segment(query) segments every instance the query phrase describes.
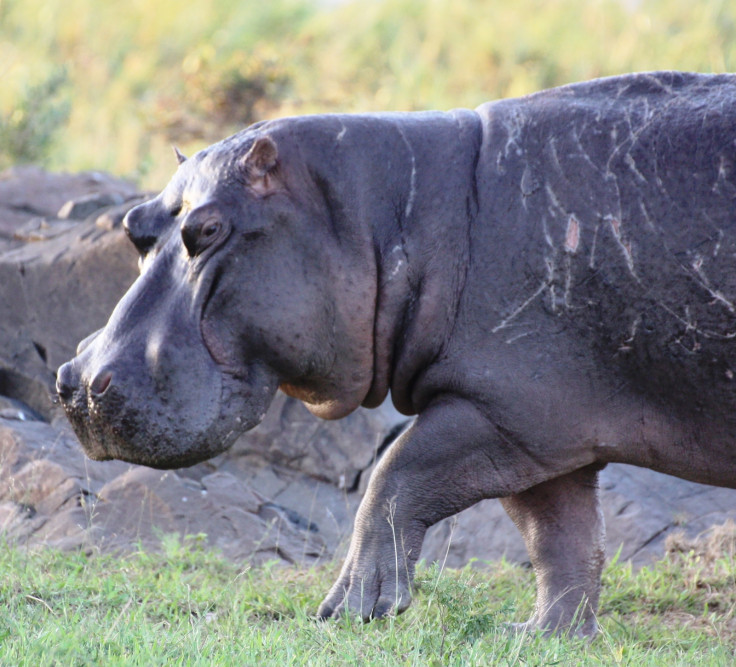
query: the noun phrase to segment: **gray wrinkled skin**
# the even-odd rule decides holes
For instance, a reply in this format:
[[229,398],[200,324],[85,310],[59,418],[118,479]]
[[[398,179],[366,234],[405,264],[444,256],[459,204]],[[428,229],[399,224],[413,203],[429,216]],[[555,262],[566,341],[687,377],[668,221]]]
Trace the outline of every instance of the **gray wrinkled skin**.
[[537,577],[537,604],[526,628],[593,635],[603,559],[604,528],[597,493],[597,473],[607,462],[626,462],[704,483],[736,488],[736,77],[657,73],[598,80],[449,113],[312,116],[258,124],[184,161],[162,195],[130,212],[126,226],[142,255],[142,275],[115,310],[107,327],[59,371],[59,391],[72,423],[92,458],[117,458],[163,467],[191,464],[225,449],[235,435],[259,422],[278,386],[327,419],[343,416],[360,405],[377,406],[390,393],[399,411],[419,416],[380,461],[357,516],[353,540],[341,575],[318,610],[322,618],[352,612],[366,619],[407,608],[414,566],[428,526],[485,498],[499,497],[526,540]]

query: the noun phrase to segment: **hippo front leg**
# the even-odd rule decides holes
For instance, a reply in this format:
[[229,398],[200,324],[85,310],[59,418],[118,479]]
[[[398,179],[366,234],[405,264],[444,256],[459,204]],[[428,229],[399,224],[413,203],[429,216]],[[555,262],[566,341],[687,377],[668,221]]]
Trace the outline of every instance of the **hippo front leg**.
[[509,459],[518,458],[518,452],[509,451],[492,426],[468,400],[444,397],[423,411],[412,426],[393,444],[377,466],[357,514],[350,549],[339,577],[317,612],[323,618],[345,614],[358,615],[364,620],[406,610],[411,600],[411,581],[427,527],[466,508],[484,498],[509,494],[510,487],[523,488],[516,477],[503,479],[503,470],[515,475],[523,466],[514,465]]
[[592,465],[535,486],[519,494],[501,499],[502,504],[523,535],[535,573],[537,584],[537,597],[534,614],[521,628],[549,632],[568,630],[583,636],[592,636],[598,630],[595,616],[601,584],[601,575],[605,552],[605,527],[599,503],[598,482],[599,465]]

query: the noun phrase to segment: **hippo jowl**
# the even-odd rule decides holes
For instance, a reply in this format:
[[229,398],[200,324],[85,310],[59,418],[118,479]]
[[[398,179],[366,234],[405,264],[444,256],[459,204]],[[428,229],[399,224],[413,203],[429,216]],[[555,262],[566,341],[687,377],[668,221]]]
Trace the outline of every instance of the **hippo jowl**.
[[598,502],[597,474],[609,462],[628,462],[703,483],[736,486],[736,76],[653,73],[597,80],[447,113],[320,115],[259,123],[186,159],[162,194],[128,213],[126,230],[141,254],[141,275],[115,309],[106,327],[79,345],[78,356],[58,370],[58,392],[86,452],[95,459],[117,458],[158,467],[185,466],[219,453],[262,418],[277,388],[302,400],[319,417],[340,418],[360,405],[375,407],[389,394],[399,411],[419,416],[381,459],[359,510],[350,549],[341,574],[318,611],[324,617],[353,612],[367,619],[408,607],[413,570],[427,527],[485,498],[499,497],[525,539],[537,577],[537,603],[527,627],[595,633],[605,532]]

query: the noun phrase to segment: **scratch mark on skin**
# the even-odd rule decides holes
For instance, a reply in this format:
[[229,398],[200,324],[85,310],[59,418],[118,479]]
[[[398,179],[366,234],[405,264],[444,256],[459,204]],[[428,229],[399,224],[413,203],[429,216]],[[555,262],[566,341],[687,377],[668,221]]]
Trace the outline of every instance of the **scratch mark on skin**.
[[550,296],[550,306],[552,313],[557,313],[557,301],[555,285],[555,259],[553,255],[552,257],[545,257],[545,263],[547,267],[547,281],[546,283],[549,288]]
[[547,144],[551,155],[553,166],[556,172],[564,176],[563,168],[560,162],[559,157],[557,150],[557,141],[555,137],[552,137]]
[[713,251],[713,257],[716,258],[719,252],[724,234],[723,235],[723,230],[719,229],[717,230],[718,234],[718,240]]
[[[551,203],[549,210],[550,214],[556,218],[556,210],[567,217],[567,225],[564,242],[564,257],[563,257],[565,273],[564,291],[562,299],[565,308],[571,308],[572,270],[571,255],[575,254],[579,248],[581,231],[579,222],[574,214],[569,214],[557,197],[551,187],[547,184],[545,188]],[[552,313],[556,313],[558,304],[555,287],[555,281],[556,263],[558,255],[558,249],[554,244],[547,225],[547,220],[543,216],[542,223],[545,239],[548,245],[553,251],[551,255],[545,259],[547,269]]]
[[647,226],[651,231],[656,231],[656,228],[653,222],[644,202],[640,200],[639,207],[641,211]]
[[416,195],[416,179],[417,175],[416,160],[412,145],[405,134],[401,125],[397,125],[397,128],[410,153],[411,161],[410,190],[404,214],[405,219],[408,219],[413,209],[413,206]]
[[416,195],[416,174],[417,176],[415,157],[412,152],[412,168],[410,180],[410,192],[408,201],[406,206],[405,213],[405,218],[408,218],[410,215],[413,207],[413,203]]
[[633,342],[642,319],[641,313],[634,318],[630,332],[630,337],[626,341],[626,343],[631,343]]
[[572,215],[569,216],[565,239],[565,251],[574,254],[576,253],[579,245],[580,235],[580,225],[576,218]]
[[530,166],[527,164],[523,172],[520,186],[522,197],[522,203],[526,209],[527,207],[527,198],[533,195],[541,186],[539,182],[536,179]]
[[733,169],[733,163],[724,155],[720,155],[718,170],[717,176],[711,191],[718,194],[730,194],[733,190],[733,185],[729,178]]
[[[632,114],[630,109],[626,109],[625,114],[626,122],[629,130],[627,136],[619,143],[615,146],[608,159],[605,172],[607,176],[611,175],[611,164],[614,159],[624,147],[628,144],[624,160],[636,175],[642,178],[644,182],[647,182],[636,166],[635,162],[630,154],[631,149],[637,142],[640,136],[651,124],[655,119],[655,115],[654,111],[650,109],[648,104],[645,99],[644,104],[644,109],[641,115],[641,120],[635,130]],[[617,132],[615,128],[611,136],[614,143],[617,141]],[[671,102],[664,107],[665,111],[673,102]]]
[[404,259],[399,259],[397,263],[394,268],[389,275],[389,279],[392,279],[396,277],[404,263]]
[[546,217],[544,215],[541,220],[542,224],[543,232],[547,245],[554,250],[554,244],[548,226]]
[[647,183],[647,180],[643,174],[639,170],[633,157],[630,152],[627,152],[624,158],[624,160],[631,170],[639,180],[645,184]]
[[[512,146],[516,146],[516,152],[518,156],[522,152],[519,146],[519,141],[523,129],[526,123],[526,117],[524,113],[517,109],[510,114],[510,122],[504,122],[504,126],[507,132],[507,141],[503,153],[503,157],[507,158],[511,150]],[[500,166],[500,155],[498,165]]]
[[661,79],[651,74],[643,74],[642,76],[648,81],[658,86],[665,92],[669,94],[676,94],[673,90],[672,86],[666,85]]
[[685,306],[685,318],[682,317],[671,308],[658,300],[657,305],[663,309],[686,327],[685,333],[693,332],[708,339],[721,340],[731,340],[736,338],[736,331],[730,332],[723,334],[716,332],[698,328],[696,323],[691,322],[689,306]]
[[616,211],[613,215],[609,215],[605,217],[613,217],[620,221],[623,219],[622,204],[621,192],[617,175],[612,173],[608,173],[605,178],[608,183],[610,183],[615,191],[615,198],[617,203],[616,207]]
[[577,252],[579,246],[580,236],[580,224],[573,214],[568,217],[568,223],[565,238],[565,242],[564,246],[565,252],[564,262],[565,266],[565,280],[564,303],[566,308],[571,308],[572,270],[572,260],[571,256]]
[[343,124],[341,122],[341,129],[339,133],[337,134],[336,138],[338,142],[342,141],[347,131],[347,127]]
[[591,158],[584,148],[581,141],[577,128],[573,128],[572,135],[577,146],[579,151],[578,155],[582,156],[585,161],[596,171],[594,172],[600,173],[600,168]]
[[617,219],[611,216],[607,216],[605,220],[609,225],[613,234],[614,238],[621,249],[630,272],[637,280],[639,280],[634,267],[631,243],[623,238],[621,231],[621,222]]
[[641,314],[638,314],[632,323],[630,330],[630,336],[623,343],[618,349],[619,352],[624,352],[632,350],[632,344],[634,341],[638,328],[641,322],[642,318]]
[[600,223],[595,226],[591,249],[589,264],[589,268],[594,270],[595,266],[595,253],[596,249],[598,232],[600,227]]
[[549,285],[549,281],[545,279],[539,286],[529,298],[528,298],[509,315],[491,330],[491,333],[495,333],[502,329],[507,328],[512,321],[516,318],[532,303],[540,296]]
[[723,304],[732,314],[736,313],[736,308],[733,303],[729,300],[718,290],[713,288],[703,270],[703,258],[697,255],[691,266],[698,278],[696,282],[712,296],[714,300]]
[[[556,219],[557,215],[555,209],[564,215],[568,215],[565,209],[550,186],[546,183],[545,188],[547,195],[551,201],[552,205],[548,207],[549,212],[552,217]],[[548,246],[554,251],[556,250],[547,222],[546,216],[542,216],[542,224],[545,240]]]
[[570,298],[572,286],[572,281],[571,258],[570,254],[566,254],[564,260],[565,258],[565,282],[564,301],[565,307],[569,309],[571,306],[571,302]]
[[505,341],[506,344],[511,344],[515,342],[520,339],[533,334],[537,332],[535,331],[526,331],[513,336]]
[[566,215],[566,210],[561,203],[552,189],[549,184],[546,184],[545,187],[546,192],[552,203],[552,207],[550,207],[550,212],[554,214],[553,207],[562,213]]

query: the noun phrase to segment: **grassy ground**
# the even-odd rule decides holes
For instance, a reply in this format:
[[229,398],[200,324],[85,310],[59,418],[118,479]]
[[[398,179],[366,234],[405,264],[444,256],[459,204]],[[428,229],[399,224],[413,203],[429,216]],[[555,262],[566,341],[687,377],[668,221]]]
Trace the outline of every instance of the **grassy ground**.
[[705,544],[680,543],[663,561],[634,573],[627,565],[614,563],[606,569],[600,619],[602,632],[592,644],[577,640],[517,635],[507,630],[508,623],[525,620],[533,603],[533,575],[529,570],[503,563],[454,571],[423,567],[417,575],[418,589],[412,608],[402,616],[366,625],[353,621],[317,622],[312,615],[337,570],[337,564],[311,570],[238,567],[203,549],[195,538],[183,543],[168,538],[161,554],[137,553],[124,557],[69,555],[48,550],[30,554],[7,545],[0,553],[0,662],[5,665],[322,665],[668,665],[731,665],[736,658],[736,585],[735,534],[733,526],[717,530]]

